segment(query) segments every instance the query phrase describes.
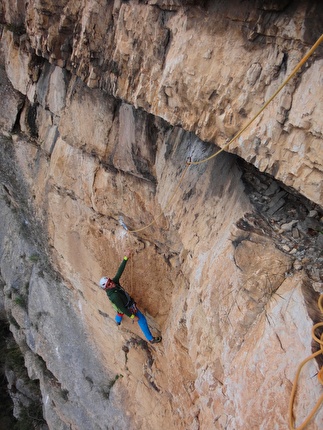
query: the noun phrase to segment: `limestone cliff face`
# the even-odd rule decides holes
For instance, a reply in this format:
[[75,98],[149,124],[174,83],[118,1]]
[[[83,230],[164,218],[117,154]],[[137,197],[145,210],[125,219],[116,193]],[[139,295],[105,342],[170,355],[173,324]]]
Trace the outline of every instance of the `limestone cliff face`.
[[[41,57],[76,74],[91,88],[99,88],[118,98],[196,134],[203,140],[223,146],[276,90],[321,33],[322,6],[320,2],[288,1],[282,2],[252,1],[242,5],[237,0],[226,6],[219,2],[204,2],[200,7],[188,4],[195,2],[153,1],[109,2],[101,1],[80,1],[66,2],[30,1],[25,10],[17,3],[18,15],[14,8],[6,7],[4,15],[9,24],[25,26],[28,36],[22,43],[35,54],[27,59],[13,54],[7,64],[7,70],[23,66],[26,72],[33,59]],[[300,75],[291,81],[279,96],[243,136],[229,148],[257,166],[262,171],[268,172],[316,202],[322,204],[322,153],[321,149],[322,125],[321,118],[322,94],[314,89],[319,87],[322,73],[322,48],[320,48]],[[15,84],[19,90],[26,92],[28,84],[27,77],[20,76]],[[35,80],[37,75],[33,66]]]
[[[319,36],[323,10],[319,2],[233,2],[155,1],[42,1],[3,3],[1,14],[1,131],[1,198],[0,261],[3,311],[24,356],[30,379],[39,380],[45,421],[50,429],[242,429],[288,429],[288,403],[297,364],[312,352],[311,326],[322,318],[315,303],[323,289],[322,256],[322,170],[322,47],[318,49],[298,75],[227,152],[185,171],[187,159],[203,160],[225,144],[268,99]],[[162,345],[148,345],[137,326],[125,319],[121,326],[115,325],[113,308],[97,284],[102,275],[114,276],[126,248],[135,250],[121,281],[145,313],[153,333],[163,335]],[[320,365],[319,359],[304,370],[295,407],[297,424],[304,420],[322,391],[315,375]],[[308,427],[315,430],[321,428],[323,417],[321,410]]]

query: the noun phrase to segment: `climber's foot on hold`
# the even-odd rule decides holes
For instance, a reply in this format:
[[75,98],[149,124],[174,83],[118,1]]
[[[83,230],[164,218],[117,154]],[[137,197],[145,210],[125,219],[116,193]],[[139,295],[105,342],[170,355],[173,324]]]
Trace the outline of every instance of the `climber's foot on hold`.
[[160,343],[162,341],[162,337],[160,336],[156,337],[154,337],[151,341],[150,339],[150,343],[154,344],[155,343]]

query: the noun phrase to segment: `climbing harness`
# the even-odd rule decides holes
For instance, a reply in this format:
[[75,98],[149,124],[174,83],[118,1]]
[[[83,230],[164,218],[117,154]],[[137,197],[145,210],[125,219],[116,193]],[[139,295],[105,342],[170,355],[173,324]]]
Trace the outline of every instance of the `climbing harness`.
[[[289,405],[289,430],[303,430],[307,425],[313,417],[323,402],[323,392],[317,402],[308,416],[303,423],[299,426],[295,428],[294,423],[293,407],[299,376],[304,365],[311,360],[321,354],[323,355],[323,330],[321,334],[320,339],[315,335],[315,331],[320,327],[323,327],[323,322],[315,324],[312,328],[312,338],[320,345],[320,349],[301,362],[297,370],[292,389]],[[318,306],[323,316],[323,293],[318,300]],[[318,378],[319,382],[323,385],[323,366],[318,373]]]
[[[312,47],[297,65],[287,78],[276,91],[247,124],[227,143],[219,150],[210,156],[204,159],[196,161],[192,161],[190,156],[186,162],[186,165],[174,190],[167,201],[163,211],[153,219],[153,221],[143,227],[136,229],[129,229],[126,225],[123,220],[119,220],[124,229],[129,233],[135,233],[143,231],[151,226],[164,214],[165,210],[169,207],[182,183],[187,172],[190,166],[204,163],[216,157],[222,152],[226,150],[233,142],[239,138],[242,134],[256,119],[267,107],[287,84],[296,74],[323,41],[323,33]],[[323,322],[313,325],[312,333],[312,337],[320,345],[320,349],[304,360],[299,366],[294,381],[289,404],[289,430],[303,430],[315,414],[320,406],[323,402],[323,393],[304,422],[299,427],[295,428],[294,424],[293,407],[299,376],[304,365],[312,359],[322,354],[323,356],[323,331],[319,340],[315,334],[315,330],[323,326]],[[318,373],[318,380],[323,386],[323,366]],[[323,295],[321,295],[318,302],[318,305],[323,315]],[[131,279],[132,277],[132,267],[131,269]]]
[[125,224],[124,227],[127,231],[131,233],[135,233],[140,232],[148,228],[152,225],[163,215],[165,211],[169,206],[178,190],[190,166],[194,165],[198,165],[208,161],[217,156],[222,152],[226,150],[234,141],[238,139],[241,135],[256,119],[260,115],[279,93],[296,74],[314,52],[317,48],[323,41],[323,33],[312,47],[297,65],[291,73],[275,92],[256,114],[232,139],[219,150],[210,156],[204,159],[197,161],[193,161],[189,158],[186,162],[186,166],[183,171],[178,183],[170,197],[166,203],[163,211],[158,215],[148,224],[140,228],[130,230]]
[[[167,201],[163,211],[152,220],[149,224],[137,229],[129,229],[122,220],[121,224],[128,233],[135,233],[143,231],[151,226],[164,214],[165,210],[169,207],[182,183],[187,172],[190,166],[204,163],[218,156],[222,152],[226,150],[233,142],[239,138],[242,134],[256,119],[276,97],[287,84],[296,74],[323,41],[323,33],[297,65],[286,79],[269,99],[260,109],[234,137],[219,150],[210,156],[204,159],[196,161],[192,161],[190,156],[186,162],[186,165],[174,190]],[[313,326],[312,332],[312,336],[315,341],[319,343],[320,349],[307,358],[299,365],[294,382],[290,399],[289,408],[289,430],[303,430],[316,413],[323,401],[323,394],[322,394],[314,407],[304,422],[304,423],[295,429],[294,424],[293,407],[297,386],[298,379],[302,368],[307,362],[323,353],[323,331],[319,340],[314,333],[316,329],[323,326],[323,322]],[[318,380],[323,386],[323,366],[318,375]],[[323,304],[322,306],[323,295],[321,295],[318,304],[323,315]]]

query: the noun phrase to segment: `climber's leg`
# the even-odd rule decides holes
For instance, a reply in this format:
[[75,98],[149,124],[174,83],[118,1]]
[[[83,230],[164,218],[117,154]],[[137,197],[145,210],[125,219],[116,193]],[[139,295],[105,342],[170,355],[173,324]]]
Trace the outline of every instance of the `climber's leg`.
[[146,318],[138,309],[136,315],[139,318],[138,323],[143,333],[148,341],[150,341],[154,338],[150,331]]
[[115,322],[116,320],[117,325],[120,325],[122,321],[123,315],[123,314],[118,312],[115,317]]

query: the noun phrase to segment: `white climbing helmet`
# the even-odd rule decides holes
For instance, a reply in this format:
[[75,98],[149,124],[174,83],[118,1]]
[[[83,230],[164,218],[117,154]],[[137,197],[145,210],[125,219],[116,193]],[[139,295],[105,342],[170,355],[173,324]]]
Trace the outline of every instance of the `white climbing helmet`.
[[108,282],[109,280],[110,282],[110,278],[106,277],[102,277],[100,280],[99,285],[102,289],[105,289]]

